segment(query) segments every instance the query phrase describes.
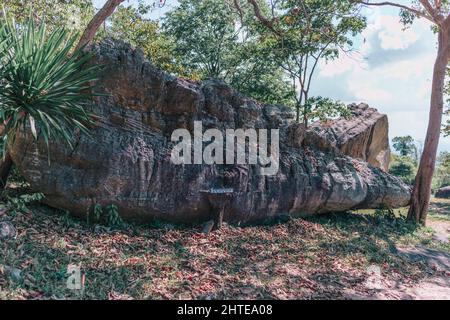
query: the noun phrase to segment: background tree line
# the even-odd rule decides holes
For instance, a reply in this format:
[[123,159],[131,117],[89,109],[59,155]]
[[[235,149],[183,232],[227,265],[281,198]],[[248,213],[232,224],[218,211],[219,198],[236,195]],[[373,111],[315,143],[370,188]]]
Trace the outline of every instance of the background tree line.
[[[296,9],[296,1],[274,1],[272,6],[262,0],[255,1],[263,14],[282,15],[279,19],[279,26],[284,32],[282,37],[268,29],[255,18],[252,3],[242,3],[237,10],[232,0],[182,0],[159,21],[147,18],[153,9],[159,6],[160,2],[139,0],[136,6],[130,6],[120,0],[110,1],[115,7],[109,16],[105,16],[95,35],[96,40],[107,37],[123,40],[143,49],[147,57],[156,65],[175,75],[201,81],[209,77],[221,79],[248,96],[263,102],[288,105],[296,109],[298,119],[307,125],[309,121],[348,114],[344,104],[325,97],[314,97],[309,94],[319,61],[336,59],[341,54],[352,49],[352,38],[366,27],[365,19],[350,1],[313,0],[308,2],[310,13]],[[95,9],[90,0],[52,0],[36,1],[6,0],[5,8],[16,17],[17,21],[23,21],[31,10],[37,20],[46,20],[50,28],[63,25],[81,34],[87,28]]]
[[[392,146],[395,152],[392,155],[389,170],[390,173],[401,178],[406,183],[412,185],[414,181],[417,172],[421,154],[424,146],[419,141],[415,141],[412,136],[398,136],[393,138],[392,142]],[[433,192],[440,188],[445,187],[450,185],[450,152],[443,151],[438,154],[436,168],[433,176],[432,189]]]

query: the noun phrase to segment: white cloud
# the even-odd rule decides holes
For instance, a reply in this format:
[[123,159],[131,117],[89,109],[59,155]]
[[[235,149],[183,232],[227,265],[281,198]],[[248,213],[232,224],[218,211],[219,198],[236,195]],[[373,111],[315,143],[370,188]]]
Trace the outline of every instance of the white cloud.
[[396,50],[405,49],[414,43],[419,39],[419,34],[411,28],[403,30],[404,28],[398,17],[389,16],[385,15],[381,15],[375,23],[376,29],[378,31],[378,37],[380,41],[381,48],[385,50]]
[[[417,20],[411,28],[404,30],[404,26],[399,21],[398,14],[378,8],[370,15],[368,28],[363,32],[360,39],[356,41],[359,45],[356,52],[346,55],[342,55],[338,60],[320,63],[312,95],[325,95],[340,100],[358,102],[366,102],[380,111],[388,115],[390,123],[390,137],[402,135],[411,135],[419,140],[424,140],[427,125],[432,73],[436,50],[436,35],[430,30],[430,26],[425,20]],[[450,150],[450,139],[442,137],[440,145],[440,150]]]
[[335,76],[340,75],[349,71],[360,68],[368,68],[367,64],[364,60],[361,54],[353,52],[347,54],[341,53],[340,58],[338,59],[325,62],[326,61],[321,61],[319,66],[320,70],[319,73],[321,77],[330,78]]
[[421,76],[428,75],[433,66],[434,55],[427,55],[425,56],[420,56],[390,64],[385,65],[380,68],[386,73],[389,78],[405,81],[412,78],[420,78]]
[[391,94],[388,90],[375,88],[371,88],[370,85],[364,85],[362,86],[357,84],[357,85],[350,83],[350,89],[354,91],[354,94],[357,99],[361,101],[378,101],[377,105],[381,104],[382,103],[387,103],[392,99],[392,95]]
[[429,98],[431,89],[432,83],[431,79],[424,79],[421,84],[418,85],[417,94],[419,98],[423,99],[427,99]]
[[[345,54],[342,51],[339,59],[321,63],[320,68],[320,75],[324,77],[331,77],[345,73],[354,69],[368,69],[368,63],[363,59],[374,53],[376,47],[384,51],[391,50],[402,50],[406,49],[419,40],[421,34],[413,29],[403,30],[404,26],[400,22],[398,17],[386,15],[375,15],[374,19],[363,32],[361,36],[362,40],[360,45],[357,51]],[[412,60],[400,63],[397,67],[400,72],[391,72],[394,74],[404,75],[408,72],[416,70],[418,66],[410,65],[414,63]],[[378,43],[371,43],[375,40]]]

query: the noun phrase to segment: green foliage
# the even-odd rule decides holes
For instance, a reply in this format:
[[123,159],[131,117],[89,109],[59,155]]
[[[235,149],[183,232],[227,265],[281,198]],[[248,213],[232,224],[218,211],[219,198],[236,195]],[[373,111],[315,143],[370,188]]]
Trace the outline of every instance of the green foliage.
[[[9,38],[7,34],[6,25],[2,23],[0,25],[0,58],[5,56],[7,54],[8,46],[8,42]],[[0,60],[0,85],[4,86],[4,77],[8,70],[8,68],[7,70],[8,65],[1,63],[2,61]]]
[[45,196],[41,193],[34,193],[30,194],[24,194],[17,196],[11,196],[7,195],[6,198],[6,207],[7,207],[10,214],[16,214],[20,212],[24,213],[29,211],[28,206],[30,204],[33,202],[37,202],[42,200]]
[[347,106],[345,104],[338,101],[334,101],[331,99],[318,96],[319,97],[313,97],[308,99],[304,105],[302,109],[302,116],[306,125],[308,124],[308,120],[318,120],[324,122],[328,119],[338,117],[342,117],[346,118],[350,117],[351,113]]
[[[278,34],[266,29],[261,31],[265,38],[264,43],[269,53],[268,58],[273,59],[287,74],[292,83],[291,88],[292,93],[295,97],[295,106],[297,113],[297,121],[301,115],[306,126],[310,115],[308,111],[313,111],[312,105],[322,106],[326,109],[331,110],[333,105],[329,99],[323,103],[319,103],[322,99],[316,98],[312,100],[309,94],[317,66],[320,60],[330,60],[338,58],[340,53],[350,50],[353,44],[351,38],[363,30],[366,25],[366,20],[357,9],[358,5],[351,1],[313,0],[299,2],[295,0],[286,0],[288,1],[273,2],[273,11],[278,15],[274,27]],[[339,111],[339,103],[334,104]]]
[[413,184],[417,170],[416,164],[413,159],[407,156],[396,156],[394,155],[389,168],[389,173],[398,177],[402,179],[406,184]]
[[94,8],[92,0],[2,0],[1,4],[5,10],[7,12],[12,16],[18,24],[24,24],[27,22],[31,12],[35,21],[40,22],[45,20],[48,27],[48,33],[58,28],[63,28],[78,32],[83,31],[94,14]]
[[174,42],[169,37],[161,32],[157,21],[150,20],[144,17],[149,11],[148,7],[140,5],[139,8],[120,6],[111,17],[111,25],[108,32],[113,38],[120,39],[142,49],[147,57],[156,65],[170,72],[179,74],[183,74],[183,68],[175,61],[173,53]]
[[[400,17],[403,24],[407,27],[411,25],[415,20],[417,17],[417,15],[409,10],[404,9],[400,9]],[[450,11],[450,1],[448,0],[441,0],[440,5],[439,12],[444,16],[448,15]],[[420,0],[411,0],[409,5],[408,6],[418,11],[418,12],[427,13],[427,11],[422,4]],[[435,26],[431,27],[435,30],[436,30]],[[435,7],[434,3],[432,6]]]
[[444,151],[439,154],[433,179],[433,183],[432,185],[434,190],[438,189],[443,187],[450,186],[450,152],[446,152]]
[[379,221],[389,220],[393,220],[397,219],[397,218],[394,212],[391,208],[385,207],[383,208],[375,209],[374,214],[374,218]]
[[94,209],[94,217],[96,221],[100,221],[101,218],[103,214],[103,210],[101,205],[99,204],[95,204]]
[[61,214],[62,214],[61,220],[62,224],[66,226],[67,227],[73,227],[77,225],[77,221],[76,221],[68,210],[61,210]]
[[166,32],[170,34],[174,39],[176,44],[175,49],[175,55],[182,57],[181,62],[186,69],[193,71],[193,75],[197,74],[202,78],[209,77],[222,78],[226,77],[226,71],[230,69],[235,61],[234,56],[238,38],[238,33],[235,29],[235,25],[236,17],[228,7],[225,1],[207,0],[202,1],[194,0],[181,0],[178,7],[168,13],[165,18],[163,26]]
[[99,67],[95,66],[85,67],[91,57],[80,50],[71,52],[77,38],[76,34],[72,36],[65,28],[57,28],[47,37],[46,23],[42,22],[38,27],[31,18],[22,25],[18,25],[14,20],[3,17],[0,23],[3,29],[2,37],[8,49],[1,54],[0,60],[3,65],[1,81],[3,85],[0,91],[0,122],[5,123],[2,139],[3,148],[14,141],[17,130],[28,127],[36,140],[41,135],[48,148],[50,138],[57,138],[71,145],[75,137],[74,130],[88,134],[87,126],[91,121],[90,115],[84,110],[85,102],[92,96],[90,82],[96,80]]
[[111,227],[118,228],[120,228],[124,226],[124,222],[120,216],[119,211],[117,206],[113,204],[111,204],[106,207],[107,215],[107,225]]
[[236,61],[233,68],[227,72],[227,76],[225,80],[233,87],[248,96],[263,102],[275,104],[293,105],[295,96],[290,87],[290,83],[286,78],[285,74],[276,62],[268,57],[267,49],[262,46],[259,39],[248,39],[236,48],[235,56],[233,57]]
[[181,0],[179,6],[168,13],[163,21],[163,28],[168,38],[172,38],[175,45],[173,50],[174,58],[183,69],[177,74],[197,80],[201,80],[210,77],[222,79],[241,92],[253,98],[267,103],[284,104],[292,104],[293,97],[284,73],[276,62],[271,59],[264,43],[264,36],[256,32],[257,28],[250,10],[247,6],[243,6],[245,26],[241,23],[241,17],[229,7],[226,1],[208,0],[204,1],[188,0]]
[[417,148],[415,144],[415,140],[409,135],[407,136],[398,136],[393,138],[392,140],[394,149],[400,154],[400,156],[413,158],[416,161],[418,161],[418,152]]
[[[92,214],[95,222],[100,223],[105,223],[108,227],[122,229],[125,225],[125,223],[121,217],[117,206],[113,204],[110,204],[103,208],[102,205],[98,203],[94,205]],[[90,223],[90,214],[88,214],[87,219],[87,223]]]

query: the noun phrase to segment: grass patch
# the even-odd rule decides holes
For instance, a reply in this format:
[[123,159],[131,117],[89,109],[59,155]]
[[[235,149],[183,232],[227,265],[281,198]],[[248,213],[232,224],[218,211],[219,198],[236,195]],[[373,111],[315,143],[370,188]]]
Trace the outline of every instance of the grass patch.
[[[181,299],[223,298],[228,299],[337,299],[344,298],[345,289],[366,292],[367,267],[374,264],[380,266],[385,280],[415,283],[433,271],[421,263],[408,261],[396,254],[396,247],[422,245],[449,251],[449,246],[437,244],[430,229],[420,227],[405,220],[403,210],[395,211],[394,215],[381,211],[370,211],[333,214],[291,220],[270,225],[242,227],[225,225],[223,229],[207,235],[201,234],[199,229],[176,226],[159,222],[152,228],[147,226],[125,225],[118,229],[102,225],[93,225],[42,205],[29,205],[30,210],[20,210],[0,217],[0,221],[10,221],[18,230],[16,239],[1,240],[0,265],[21,269],[21,279],[13,279],[4,272],[0,272],[0,298],[47,299]],[[84,292],[66,289],[68,265],[79,265],[85,276]]]
[[434,219],[436,219],[450,221],[450,199],[432,198],[430,205],[429,212],[430,217]]

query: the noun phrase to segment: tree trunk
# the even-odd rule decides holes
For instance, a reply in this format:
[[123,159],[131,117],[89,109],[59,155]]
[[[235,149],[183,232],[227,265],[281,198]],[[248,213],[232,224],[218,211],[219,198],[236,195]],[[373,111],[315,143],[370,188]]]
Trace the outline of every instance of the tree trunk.
[[408,218],[418,223],[425,224],[427,216],[431,192],[431,185],[434,172],[437,152],[441,128],[444,100],[443,92],[444,88],[446,68],[448,64],[450,56],[450,28],[447,27],[440,29],[438,38],[439,44],[438,54],[434,66],[431,97],[429,119],[427,133],[423,151],[411,198],[411,203],[408,214]]
[[[13,163],[12,159],[9,153],[5,147],[6,155],[5,153],[4,158],[0,158],[0,191],[4,191],[3,190],[6,186],[8,177],[12,167]],[[3,136],[5,133],[5,125],[9,122],[11,118],[8,118],[5,122],[4,124],[0,125],[0,136]],[[22,110],[19,114],[18,120],[19,119],[20,119],[26,115]]]
[[[10,155],[8,151],[6,151],[6,153],[3,158],[1,156],[0,159],[0,192],[3,191],[6,186],[7,180],[13,163]],[[4,125],[0,125],[0,135],[1,137],[4,133],[5,128]],[[6,123],[9,121],[7,119]]]
[[303,116],[303,123],[305,127],[305,129],[308,128],[308,117],[306,113],[306,110]]
[[105,21],[115,10],[124,0],[108,0],[102,8],[97,13],[92,19],[89,23],[80,39],[80,40],[77,46],[77,49],[81,48],[89,44],[93,39],[98,30]]
[[309,116],[307,111],[308,95],[308,91],[306,91],[302,89],[304,93],[304,107],[303,122],[306,130],[307,127],[308,129],[308,120]]
[[10,155],[8,151],[3,159],[1,159],[0,166],[0,191],[2,191],[6,186],[7,180],[13,163]]

